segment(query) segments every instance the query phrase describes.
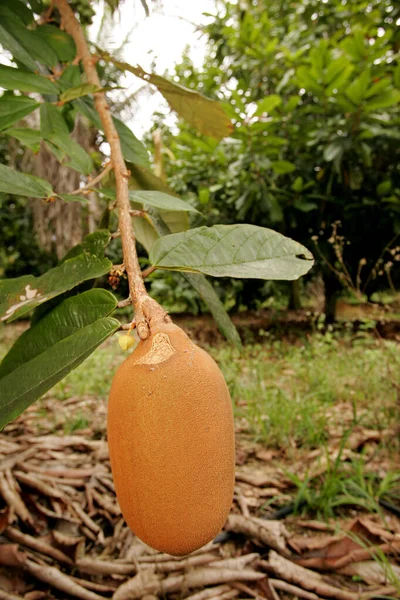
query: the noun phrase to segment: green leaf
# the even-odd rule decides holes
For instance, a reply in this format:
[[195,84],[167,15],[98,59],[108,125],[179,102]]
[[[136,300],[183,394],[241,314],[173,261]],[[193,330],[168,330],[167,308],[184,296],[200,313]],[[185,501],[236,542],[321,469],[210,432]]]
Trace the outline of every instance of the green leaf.
[[117,307],[117,300],[113,294],[103,289],[92,289],[64,300],[54,309],[23,333],[16,341],[0,364],[0,379],[42,353],[48,348],[55,344],[60,335],[69,335],[102,317],[107,316]]
[[282,104],[282,100],[280,96],[276,94],[272,94],[257,102],[257,109],[253,116],[259,116],[265,113],[269,113],[273,111],[276,107]]
[[129,193],[130,199],[140,204],[151,206],[160,210],[175,211],[199,212],[193,206],[177,197],[158,191],[135,191]]
[[[67,124],[63,118],[61,110],[49,103],[43,103],[40,108],[41,118],[41,129],[43,138],[54,146],[63,153],[61,160],[68,166],[77,171],[87,175],[91,173],[93,169],[93,163],[91,158],[81,145],[71,138]],[[64,155],[68,156],[68,160],[64,161]]]
[[303,178],[300,176],[298,176],[292,184],[291,187],[292,190],[296,192],[301,192],[303,188]]
[[93,94],[94,92],[102,90],[102,88],[98,88],[96,85],[89,83],[83,83],[68,89],[60,95],[60,102],[68,102],[89,94]]
[[[239,348],[242,346],[240,337],[236,328],[211,284],[204,275],[197,273],[183,273],[183,275],[196,291],[207,305],[219,328],[228,341]],[[157,238],[171,234],[171,229],[157,211],[154,211],[152,218]]]
[[390,179],[388,179],[378,184],[377,188],[376,188],[378,196],[386,196],[391,192],[392,188],[392,183]]
[[346,65],[339,73],[335,78],[330,81],[329,85],[327,85],[325,92],[328,96],[332,94],[334,90],[341,91],[343,86],[349,79],[355,68],[351,65]]
[[0,428],[7,424],[86,359],[95,349],[119,328],[120,324],[117,320],[106,316],[116,307],[116,300],[112,294],[103,290],[91,290],[82,294],[65,300],[19,338],[3,361],[0,366]]
[[182,86],[158,75],[145,72],[140,66],[133,66],[127,63],[116,60],[104,51],[98,51],[103,59],[113,64],[119,69],[123,71],[128,71],[139,77],[148,83],[155,85],[167,101],[172,109],[176,111],[178,115],[204,135],[210,136],[219,139],[230,135],[233,130],[232,124],[219,102],[210,99],[195,91]]
[[103,258],[105,250],[111,239],[111,235],[109,229],[99,229],[94,232],[86,236],[83,242],[75,246],[63,257],[62,262],[70,258],[77,256],[83,252],[87,252],[96,256],[99,258]]
[[272,230],[251,225],[220,225],[192,229],[186,232],[166,236],[156,241],[150,252],[150,262],[158,268],[181,271],[200,272],[211,276],[281,280],[293,280],[308,272],[313,264],[313,258],[310,252],[302,245]]
[[400,101],[400,90],[393,89],[389,91],[379,95],[374,96],[367,101],[365,105],[365,112],[371,112],[383,108],[388,108],[392,106],[398,105]]
[[57,196],[66,202],[77,202],[82,204],[85,205],[89,204],[89,202],[88,198],[82,196],[67,194],[57,194]]
[[25,314],[37,306],[59,295],[85,281],[99,277],[107,273],[113,264],[107,259],[100,258],[87,252],[83,252],[53,268],[38,278],[28,275],[14,279],[0,280],[0,321],[11,321]]
[[357,107],[365,97],[371,81],[370,70],[366,69],[362,71],[361,75],[354,80],[346,89],[346,95]]
[[295,199],[293,203],[293,207],[300,211],[304,213],[307,213],[312,211],[318,208],[318,206],[316,203],[307,201],[302,199]]
[[[155,191],[129,191],[129,199],[133,202],[135,202],[144,206],[146,205],[151,206],[160,210],[169,211],[176,211],[199,212],[193,206],[177,197],[163,192]],[[114,189],[102,188],[97,190],[99,193],[112,200],[116,199],[116,192]]]
[[120,139],[123,154],[125,159],[128,161],[143,167],[150,167],[149,155],[145,147],[125,124],[114,116],[113,121]]
[[[42,64],[51,67],[55,67],[58,62],[58,58],[51,46],[34,31],[26,28],[23,23],[10,18],[6,17],[0,15],[0,26],[5,29],[9,36],[19,44],[31,58],[28,65],[23,59],[22,62],[31,69],[32,59]],[[21,58],[13,53],[13,49],[9,45],[4,43],[0,33],[0,42],[12,53],[17,60],[21,60]],[[33,70],[37,69],[36,64]]]
[[[150,220],[138,217],[133,217],[132,222],[136,238],[149,254],[155,242],[159,238],[154,225],[152,224],[153,218]],[[167,225],[170,231],[176,233],[186,231],[189,226],[187,212],[164,211],[160,211],[159,215]],[[140,209],[141,205],[132,202],[132,208],[136,209]]]
[[35,33],[50,46],[57,56],[60,62],[70,62],[76,57],[76,47],[72,37],[58,27],[46,24],[36,28]]
[[393,74],[393,82],[396,88],[400,88],[400,62],[398,62],[394,69]]
[[29,3],[32,9],[35,13],[36,14],[40,15],[44,10],[44,8],[42,0],[29,0]]
[[32,129],[26,128],[11,128],[4,131],[3,133],[17,139],[24,145],[36,153],[40,150],[40,144],[42,137],[40,131]]
[[325,161],[330,162],[336,159],[340,160],[344,152],[344,145],[342,140],[335,140],[327,145],[324,150],[323,156]]
[[7,12],[9,11],[13,13],[18,16],[21,21],[26,25],[28,25],[33,22],[34,17],[32,11],[24,4],[19,0],[2,0],[1,6],[2,12],[5,7],[9,10],[6,12],[4,11],[5,16],[7,16]]
[[25,92],[34,92],[42,94],[58,94],[58,89],[56,85],[49,80],[42,76],[23,71],[21,69],[0,65],[0,87],[10,90],[19,90]]
[[63,161],[65,165],[77,171],[86,175],[90,174],[94,168],[92,160],[88,153],[76,141],[71,138],[69,134],[59,133],[53,133],[49,135],[45,138],[69,157],[67,161]]
[[17,171],[9,167],[0,164],[0,192],[36,198],[46,198],[54,194],[50,184],[46,180]]
[[298,80],[299,85],[307,90],[307,91],[312,92],[319,96],[323,91],[323,87],[314,79],[310,73],[308,66],[300,66],[296,72],[296,76]]
[[199,273],[184,273],[183,275],[197,292],[208,307],[218,327],[222,333],[230,343],[241,349],[242,345],[241,339],[239,334],[229,315],[225,309],[223,304],[211,284],[206,278],[205,276]]
[[24,65],[32,71],[38,70],[39,66],[32,57],[28,50],[26,50],[7,28],[7,21],[0,18],[0,44],[7,50],[11,53],[14,59],[18,61]]
[[293,172],[296,168],[296,166],[292,163],[288,161],[284,160],[278,160],[280,161],[275,161],[271,163],[271,167],[276,174],[280,175],[289,173]]
[[40,104],[32,98],[24,96],[15,96],[6,94],[0,97],[0,131],[9,127],[35,110]]
[[63,85],[63,89],[72,86],[76,87],[80,85],[81,81],[81,73],[80,69],[78,65],[68,65],[63,72],[59,80],[62,85]]
[[56,133],[65,134],[69,134],[68,126],[63,117],[60,109],[53,105],[47,102],[41,104],[40,109],[41,131],[43,138],[49,139],[52,134]]
[[[120,137],[121,145],[125,160],[140,166],[148,168],[150,165],[148,152],[145,147],[136,137],[128,127],[117,118],[113,118],[114,124]],[[100,130],[102,130],[102,124],[91,100],[87,99],[86,100],[78,99],[73,102],[76,109],[88,119]]]

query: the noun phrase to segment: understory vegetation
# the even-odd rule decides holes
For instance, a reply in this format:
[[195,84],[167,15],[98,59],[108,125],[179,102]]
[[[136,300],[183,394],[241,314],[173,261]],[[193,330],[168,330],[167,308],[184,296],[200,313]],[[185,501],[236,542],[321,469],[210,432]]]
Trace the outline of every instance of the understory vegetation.
[[[274,469],[295,501],[296,510],[314,513],[323,518],[338,515],[351,506],[378,512],[380,498],[400,498],[399,429],[400,356],[396,341],[385,340],[363,331],[345,334],[329,331],[301,335],[295,343],[264,333],[265,342],[247,344],[241,352],[225,343],[206,348],[218,363],[228,384],[234,405],[238,449],[248,454],[265,451]],[[46,430],[68,435],[87,428],[96,438],[96,428],[93,422],[92,403],[86,409],[74,410],[73,398],[95,399],[106,409],[110,372],[114,372],[126,356],[114,339],[103,344],[80,366],[34,405],[39,435],[42,418],[46,417]],[[4,355],[20,332],[19,326],[0,329],[0,357]],[[264,504],[267,511],[275,504],[279,505],[288,498],[280,493]],[[61,409],[45,417],[49,398],[59,403]],[[105,433],[99,430],[97,436],[102,437]]]

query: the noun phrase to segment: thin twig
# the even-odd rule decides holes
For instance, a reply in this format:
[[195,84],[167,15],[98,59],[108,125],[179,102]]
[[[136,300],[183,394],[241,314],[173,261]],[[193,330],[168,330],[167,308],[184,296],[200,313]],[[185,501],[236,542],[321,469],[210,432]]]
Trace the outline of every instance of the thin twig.
[[146,213],[144,210],[139,210],[131,209],[129,212],[130,215],[134,217],[145,217]]
[[84,187],[78,188],[72,192],[69,192],[69,194],[74,195],[81,194],[87,192],[93,191],[93,187],[103,179],[112,169],[112,163],[108,162],[102,171],[95,177],[89,181]]
[[119,308],[123,308],[130,305],[131,303],[131,298],[129,297],[125,299],[118,302],[117,307]]
[[[124,159],[119,136],[116,130],[104,92],[95,92],[94,97],[95,106],[99,115],[106,138],[110,146],[111,159],[115,176],[117,203],[119,211],[119,229],[121,234],[124,262],[126,267],[131,298],[138,324],[138,331],[140,339],[146,339],[149,335],[149,322],[168,319],[165,312],[159,304],[148,296],[142,277],[136,250],[135,239],[131,221],[128,183],[129,175]],[[95,65],[95,59],[91,54],[82,29],[67,0],[54,0],[60,13],[63,26],[74,40],[77,50],[77,57],[81,59],[88,82],[100,89],[101,83]]]
[[156,270],[158,268],[155,266],[151,266],[146,269],[142,271],[142,278],[144,279],[146,278]]

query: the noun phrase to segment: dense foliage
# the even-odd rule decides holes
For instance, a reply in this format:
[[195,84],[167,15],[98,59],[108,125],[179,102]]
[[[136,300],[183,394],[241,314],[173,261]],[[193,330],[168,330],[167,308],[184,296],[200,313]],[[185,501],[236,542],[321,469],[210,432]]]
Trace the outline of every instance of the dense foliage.
[[182,194],[195,195],[203,212],[210,218],[227,223],[246,222],[272,227],[294,237],[316,252],[329,296],[344,286],[370,295],[378,286],[389,287],[396,278],[394,266],[400,258],[395,238],[400,232],[400,120],[399,7],[387,0],[356,1],[336,0],[328,2],[305,0],[294,3],[263,2],[219,2],[217,14],[204,29],[209,41],[209,51],[202,69],[195,69],[187,56],[177,68],[176,73],[181,83],[225,102],[225,108],[235,124],[234,134],[220,143],[194,133],[187,125],[181,124],[178,135],[172,135],[163,126],[167,172],[175,189]]

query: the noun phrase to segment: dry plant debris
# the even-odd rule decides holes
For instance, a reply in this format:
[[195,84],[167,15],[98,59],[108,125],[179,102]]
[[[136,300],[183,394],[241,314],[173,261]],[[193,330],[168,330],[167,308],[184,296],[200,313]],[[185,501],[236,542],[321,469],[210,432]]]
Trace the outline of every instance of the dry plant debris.
[[[364,600],[380,597],[400,598],[400,519],[392,514],[371,515],[363,512],[345,520],[326,523],[297,517],[281,520],[262,518],[260,509],[269,498],[279,497],[280,503],[289,501],[287,476],[274,463],[276,453],[264,448],[241,444],[239,448],[234,503],[220,540],[209,544],[187,557],[176,558],[152,550],[133,535],[122,518],[116,501],[105,437],[106,407],[103,401],[72,398],[63,402],[50,398],[30,408],[0,435],[0,600],[30,600],[76,598],[84,600],[98,600],[102,598],[155,600],[159,598],[197,600],[248,599],[253,598],[274,600],[295,598],[309,600],[328,598],[340,600]],[[79,414],[84,412],[92,415],[91,427],[64,434],[69,413]],[[358,430],[347,446],[351,452],[362,444],[376,440],[375,432]],[[326,465],[310,452],[308,464],[314,475]],[[337,450],[337,440],[333,437],[329,451],[334,457]],[[302,460],[298,472],[306,467]]]

